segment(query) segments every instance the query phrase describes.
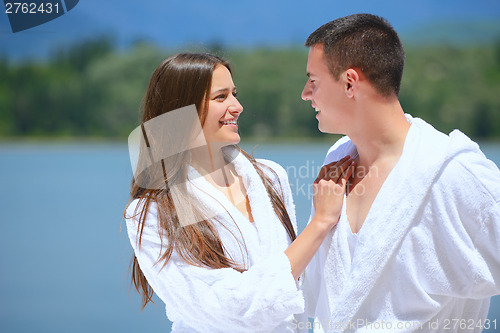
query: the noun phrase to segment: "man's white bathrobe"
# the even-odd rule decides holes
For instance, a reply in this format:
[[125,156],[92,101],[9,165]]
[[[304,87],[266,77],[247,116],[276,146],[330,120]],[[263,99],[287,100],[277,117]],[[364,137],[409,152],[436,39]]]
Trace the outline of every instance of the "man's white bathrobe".
[[[155,206],[150,210],[143,233],[141,249],[137,247],[137,221],[133,218],[127,218],[128,234],[141,268],[154,291],[166,305],[166,314],[173,323],[172,332],[294,332],[292,322],[294,314],[304,312],[304,302],[302,293],[298,288],[291,272],[290,262],[284,252],[291,242],[283,226],[273,210],[270,199],[260,178],[251,163],[233,147],[225,147],[224,154],[237,154],[230,157],[238,174],[242,177],[247,192],[255,222],[251,223],[228,199],[193,168],[190,168],[191,193],[199,198],[203,204],[217,213],[221,224],[215,223],[227,255],[246,267],[247,271],[241,273],[231,268],[215,269],[196,267],[185,263],[175,251],[166,266],[162,269],[162,263],[155,265],[161,251],[161,242],[158,230]],[[268,170],[262,168],[273,181],[278,190],[283,190],[286,208],[296,231],[294,206],[286,172],[282,167],[273,162],[265,160],[257,160],[275,170],[279,179]],[[127,210],[127,216],[133,216],[138,200],[131,203]]]
[[[315,331],[340,332],[373,331],[410,332],[480,332],[489,308],[490,297],[500,293],[500,172],[494,163],[486,159],[477,145],[456,129],[448,136],[439,132],[422,120],[408,116],[411,125],[405,141],[402,155],[382,186],[358,234],[353,234],[346,218],[345,202],[339,223],[328,236],[305,273],[304,292],[309,316],[316,318]],[[356,149],[348,137],[343,137],[328,151],[325,164],[356,153]]]

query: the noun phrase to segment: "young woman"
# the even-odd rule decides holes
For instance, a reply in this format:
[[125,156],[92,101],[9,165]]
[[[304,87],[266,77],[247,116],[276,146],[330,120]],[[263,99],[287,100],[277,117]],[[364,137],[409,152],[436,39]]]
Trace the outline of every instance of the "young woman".
[[[256,160],[239,148],[238,119],[243,110],[236,97],[236,91],[228,62],[210,54],[179,54],[165,60],[154,72],[145,95],[141,130],[143,137],[131,191],[131,200],[125,213],[128,233],[135,255],[133,259],[132,280],[143,299],[143,307],[150,301],[154,291],[166,305],[167,316],[173,323],[172,332],[293,332],[293,315],[304,312],[304,300],[297,281],[326,235],[338,222],[345,185],[355,165],[351,159],[344,159],[334,164],[328,171],[330,176],[314,184],[315,215],[300,236],[296,238],[296,225],[293,201],[285,170],[275,163],[265,160]],[[197,111],[194,118],[188,115],[194,107]],[[167,156],[159,159],[153,155]]]

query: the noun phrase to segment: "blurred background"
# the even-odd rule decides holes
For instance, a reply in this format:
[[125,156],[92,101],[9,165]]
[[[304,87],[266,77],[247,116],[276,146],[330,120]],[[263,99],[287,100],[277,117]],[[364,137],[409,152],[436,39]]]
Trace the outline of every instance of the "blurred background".
[[[310,182],[314,179],[328,148],[338,137],[319,133],[311,104],[300,100],[300,93],[306,80],[307,51],[303,44],[308,35],[321,25],[335,18],[355,13],[366,12],[386,17],[399,33],[407,54],[400,99],[406,112],[426,120],[444,133],[458,128],[478,142],[486,155],[500,166],[500,2],[496,0],[465,1],[461,0],[423,1],[414,2],[391,0],[345,2],[337,1],[253,1],[249,2],[152,0],[143,2],[85,0],[59,18],[29,30],[12,33],[4,7],[0,5],[0,234],[0,332],[168,332],[170,327],[161,300],[141,311],[139,297],[130,285],[128,266],[132,254],[122,218],[132,175],[127,148],[127,136],[138,124],[141,100],[152,72],[164,58],[181,51],[212,52],[231,61],[240,100],[245,109],[240,122],[242,146],[257,157],[273,159],[288,170],[301,230],[306,225],[310,204]],[[489,319],[500,318],[500,300],[493,298]]]

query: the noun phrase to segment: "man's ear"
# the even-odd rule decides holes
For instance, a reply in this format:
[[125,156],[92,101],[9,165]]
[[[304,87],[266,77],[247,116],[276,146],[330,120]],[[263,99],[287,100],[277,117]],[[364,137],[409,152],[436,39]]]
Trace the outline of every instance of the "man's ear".
[[360,76],[357,70],[352,68],[350,68],[344,72],[342,76],[343,78],[346,95],[349,97],[353,97],[357,90],[360,78]]

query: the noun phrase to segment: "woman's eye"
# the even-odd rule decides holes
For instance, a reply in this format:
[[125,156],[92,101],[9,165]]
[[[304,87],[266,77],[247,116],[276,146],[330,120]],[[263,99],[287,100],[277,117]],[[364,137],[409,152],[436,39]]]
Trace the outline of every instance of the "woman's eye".
[[238,93],[236,92],[234,92],[232,93],[235,98],[237,98],[238,97]]
[[216,96],[215,99],[218,100],[224,100],[226,99],[226,95],[224,94],[223,94]]

